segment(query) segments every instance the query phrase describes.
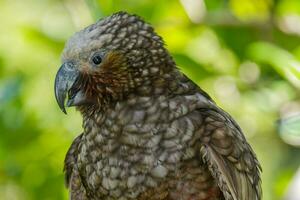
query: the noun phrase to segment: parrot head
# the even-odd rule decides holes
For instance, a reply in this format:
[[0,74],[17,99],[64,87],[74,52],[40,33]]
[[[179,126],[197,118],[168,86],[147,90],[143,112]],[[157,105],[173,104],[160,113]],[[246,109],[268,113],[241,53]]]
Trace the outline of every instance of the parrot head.
[[66,113],[65,106],[75,106],[81,108],[91,106],[103,106],[111,102],[121,100],[125,98],[129,95],[137,92],[144,93],[151,92],[151,86],[157,84],[169,66],[173,65],[172,58],[164,47],[161,37],[156,34],[151,26],[135,15],[131,15],[125,12],[118,12],[97,22],[74,34],[66,44],[62,54],[62,64],[57,73],[55,80],[55,96],[58,104],[61,110]]

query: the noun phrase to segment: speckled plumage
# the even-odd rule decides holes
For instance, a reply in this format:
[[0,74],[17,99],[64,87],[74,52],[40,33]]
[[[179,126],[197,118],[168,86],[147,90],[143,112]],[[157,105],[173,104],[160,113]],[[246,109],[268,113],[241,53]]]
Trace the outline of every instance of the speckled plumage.
[[[215,104],[207,94],[177,69],[174,62],[168,52],[164,47],[161,38],[154,32],[152,27],[136,16],[123,12],[119,12],[98,22],[75,34],[66,45],[63,55],[63,62],[72,62],[80,72],[80,76],[69,91],[69,98],[75,99],[84,97],[84,102],[75,106],[83,115],[83,133],[75,139],[67,154],[65,162],[66,183],[70,191],[71,200],[99,199],[108,200],[118,199],[171,200],[257,200],[261,199],[260,176],[260,166],[253,151],[247,142],[240,128],[232,118]],[[102,62],[98,67],[91,64],[90,57],[99,51],[103,57]]]

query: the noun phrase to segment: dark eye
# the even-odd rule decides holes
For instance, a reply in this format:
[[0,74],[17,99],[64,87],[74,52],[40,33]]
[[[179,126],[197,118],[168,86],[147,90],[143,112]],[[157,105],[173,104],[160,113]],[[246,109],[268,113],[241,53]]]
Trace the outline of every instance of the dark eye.
[[102,61],[102,57],[99,55],[95,55],[94,57],[93,55],[92,61],[95,65],[99,65]]

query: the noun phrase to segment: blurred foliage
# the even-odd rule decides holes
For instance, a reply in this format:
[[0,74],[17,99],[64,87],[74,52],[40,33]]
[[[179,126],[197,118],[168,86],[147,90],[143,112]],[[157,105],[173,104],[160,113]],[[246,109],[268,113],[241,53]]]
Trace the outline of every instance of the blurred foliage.
[[189,76],[212,96],[220,106],[233,115],[239,122],[262,164],[262,173],[264,200],[278,200],[283,198],[293,176],[300,164],[299,149],[300,102],[299,98],[300,78],[300,0],[228,0],[173,0],[169,1],[149,0],[22,0],[0,0],[0,16],[1,20],[0,39],[0,200],[67,199],[67,192],[64,186],[62,169],[65,154],[72,140],[82,129],[80,115],[70,108],[68,116],[63,115],[57,107],[53,93],[53,80],[60,63],[60,54],[67,38],[77,31],[98,19],[117,11],[123,10],[140,15],[154,26],[159,34],[163,36],[169,49],[181,70]]

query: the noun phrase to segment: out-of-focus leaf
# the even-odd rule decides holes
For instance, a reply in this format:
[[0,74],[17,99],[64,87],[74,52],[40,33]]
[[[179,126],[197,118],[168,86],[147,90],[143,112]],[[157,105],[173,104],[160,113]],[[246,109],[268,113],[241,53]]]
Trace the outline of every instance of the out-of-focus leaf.
[[208,10],[212,11],[213,10],[219,10],[223,9],[226,5],[224,1],[216,0],[206,0],[204,1],[206,6]]
[[46,46],[46,47],[56,51],[61,50],[63,49],[64,43],[65,42],[61,41],[52,38],[47,35],[40,30],[34,27],[30,26],[24,26],[23,25],[22,30],[24,37],[25,38],[33,43],[38,43],[38,44]]
[[279,132],[282,139],[287,143],[291,145],[300,146],[300,113],[299,115],[291,116],[280,120],[279,123]]
[[207,70],[190,58],[184,54],[173,54],[174,57],[179,68],[187,75],[196,82],[200,80],[213,75],[213,73],[212,73]]
[[231,74],[236,72],[238,62],[237,58],[233,52],[229,49],[222,45],[214,31],[208,28],[205,28],[187,44],[186,50],[186,54],[196,62],[202,65],[209,71],[217,73]]
[[277,175],[276,182],[275,184],[274,182],[274,188],[276,195],[282,197],[285,193],[290,181],[293,176],[294,171],[291,169],[285,169],[284,171],[283,169],[281,173]]
[[288,190],[286,191],[286,195],[284,199],[287,200],[298,200],[300,196],[300,189],[299,191],[300,185],[300,169],[298,169],[297,173],[295,175],[292,180],[292,181],[289,186]]
[[300,88],[300,63],[292,54],[285,50],[273,44],[266,42],[256,42],[249,46],[248,50],[248,54],[250,58],[257,62],[260,62],[272,66],[278,73],[289,81],[295,86],[299,88]]
[[237,0],[230,0],[230,7],[232,11],[235,15],[237,17],[241,20],[246,21],[264,21],[268,19],[270,14],[269,11],[272,5],[272,0],[243,0],[242,4],[241,1]]
[[204,17],[206,13],[206,7],[204,1],[205,0],[197,0],[199,1],[191,0],[180,0],[181,3],[185,9],[185,10],[188,15],[190,19],[193,23],[197,23],[197,24],[201,22]]
[[21,78],[19,77],[13,77],[13,78],[5,80],[2,80],[0,83],[0,109],[1,111],[1,107],[5,105],[6,103],[10,101],[16,96],[19,94],[21,85]]
[[85,0],[86,4],[87,4],[94,19],[95,20],[97,20],[104,16],[101,8],[99,2],[98,4],[96,0]]
[[300,1],[296,0],[280,0],[282,1],[278,1],[278,4],[276,8],[278,15],[283,15],[292,13],[296,13],[300,14]]

